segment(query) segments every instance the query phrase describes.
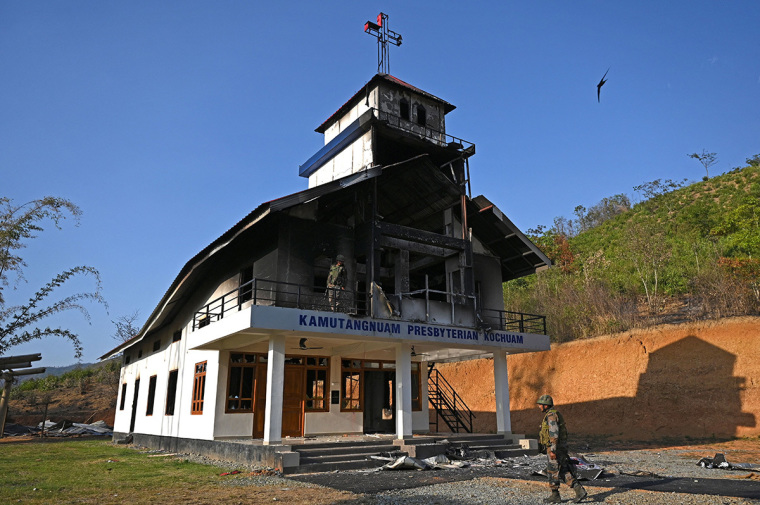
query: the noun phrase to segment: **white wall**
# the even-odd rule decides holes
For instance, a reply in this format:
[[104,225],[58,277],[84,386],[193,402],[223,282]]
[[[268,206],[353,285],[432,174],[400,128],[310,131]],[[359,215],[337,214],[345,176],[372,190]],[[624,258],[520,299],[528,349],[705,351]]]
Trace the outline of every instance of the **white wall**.
[[373,164],[372,139],[372,135],[371,131],[367,131],[360,137],[327,162],[315,172],[309,176],[309,188],[317,186],[349,175],[360,171]]

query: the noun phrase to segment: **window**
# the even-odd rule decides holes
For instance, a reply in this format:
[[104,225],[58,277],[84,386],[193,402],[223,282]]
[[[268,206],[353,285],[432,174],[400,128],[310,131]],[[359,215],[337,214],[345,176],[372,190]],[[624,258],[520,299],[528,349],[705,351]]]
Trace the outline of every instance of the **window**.
[[138,352],[137,357],[138,359],[142,357],[143,351],[141,347],[139,350],[138,348]]
[[161,343],[160,339],[159,339],[155,341],[153,345],[153,352],[155,352],[159,350],[161,345]]
[[[266,380],[267,355],[258,353],[231,353],[229,364],[227,395],[225,407],[225,413],[253,413],[256,391],[256,382]],[[289,366],[300,366],[305,368],[306,384],[304,391],[304,407],[306,411],[317,412],[327,412],[329,408],[328,398],[329,378],[329,357],[313,356],[297,356],[287,355],[284,363]]]
[[173,335],[172,340],[172,342],[177,342],[181,340],[182,336],[182,330],[176,330]]
[[146,416],[152,416],[153,414],[157,377],[155,375],[150,377],[149,383],[149,387],[147,403]]
[[426,126],[427,122],[426,111],[424,107],[418,104],[417,109],[417,124],[424,126]]
[[167,415],[174,415],[176,393],[178,374],[178,370],[172,370],[169,374],[167,389],[167,397],[165,413]]
[[125,402],[127,389],[127,384],[123,382],[122,386],[120,404],[119,410],[124,410],[125,406]]
[[253,267],[249,266],[240,271],[239,286],[239,292],[238,305],[251,300],[252,300],[253,286]]
[[329,358],[325,357],[306,357],[306,367],[305,410],[315,412],[319,411],[325,412],[329,410],[328,397]]
[[229,365],[228,384],[226,410],[227,413],[249,413],[253,411],[254,390],[257,373],[257,367],[262,367],[264,375],[266,372],[266,362],[265,355],[257,354],[231,353]]
[[195,364],[195,370],[193,386],[193,390],[191,408],[191,415],[201,415],[203,412],[207,362],[205,361]]
[[131,362],[131,357],[129,354],[125,354],[124,357],[124,364],[127,365]]
[[400,115],[401,119],[408,120],[406,121],[410,120],[410,107],[409,102],[405,99],[401,99],[400,104]]

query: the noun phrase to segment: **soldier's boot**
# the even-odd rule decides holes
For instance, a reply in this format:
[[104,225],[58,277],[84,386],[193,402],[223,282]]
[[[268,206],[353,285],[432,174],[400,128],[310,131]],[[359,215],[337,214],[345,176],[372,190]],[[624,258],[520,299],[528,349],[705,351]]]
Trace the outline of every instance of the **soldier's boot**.
[[552,490],[551,495],[543,500],[546,503],[561,503],[561,498],[558,490]]
[[574,485],[573,489],[575,492],[576,497],[573,501],[576,503],[578,503],[582,500],[587,496],[587,493],[585,489],[580,483],[576,482],[575,487]]

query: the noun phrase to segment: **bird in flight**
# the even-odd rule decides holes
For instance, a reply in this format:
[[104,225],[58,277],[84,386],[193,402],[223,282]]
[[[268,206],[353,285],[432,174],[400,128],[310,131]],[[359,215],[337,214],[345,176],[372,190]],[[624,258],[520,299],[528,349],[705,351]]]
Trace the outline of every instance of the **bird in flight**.
[[600,81],[597,85],[597,94],[598,102],[600,102],[600,95],[601,87],[607,82],[605,78],[609,70],[609,67]]

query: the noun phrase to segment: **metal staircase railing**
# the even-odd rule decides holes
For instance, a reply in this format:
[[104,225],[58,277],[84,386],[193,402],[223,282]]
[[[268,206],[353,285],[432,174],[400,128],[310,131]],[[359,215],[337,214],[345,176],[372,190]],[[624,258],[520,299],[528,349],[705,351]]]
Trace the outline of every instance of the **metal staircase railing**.
[[431,366],[428,371],[428,398],[430,403],[434,408],[436,412],[435,421],[429,423],[435,426],[435,432],[438,432],[438,420],[441,418],[452,432],[457,433],[464,431],[468,433],[472,433],[473,419],[475,416],[461,397],[439,371]]

